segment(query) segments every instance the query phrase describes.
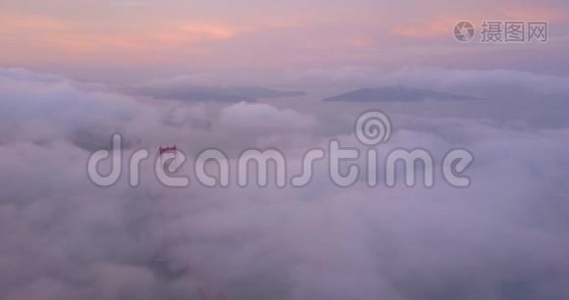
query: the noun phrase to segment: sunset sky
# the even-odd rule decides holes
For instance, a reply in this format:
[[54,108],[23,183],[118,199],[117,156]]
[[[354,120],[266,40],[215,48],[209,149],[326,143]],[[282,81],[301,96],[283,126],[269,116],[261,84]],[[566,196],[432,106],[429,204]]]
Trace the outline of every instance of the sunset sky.
[[[157,300],[488,300],[569,300],[569,155],[569,0],[388,0],[168,0],[0,0],[0,300]],[[483,43],[481,32],[482,21],[548,21],[548,41]],[[454,38],[454,26],[464,19],[475,25],[475,38],[463,43]]]
[[[229,1],[210,1],[104,0],[56,0],[52,1],[34,0],[27,1],[4,0],[0,6],[0,64],[6,67],[16,66],[85,79],[107,81],[115,79],[144,78],[179,75],[198,70],[263,70],[268,71],[325,69],[352,66],[370,66],[388,68],[407,66],[431,66],[449,68],[497,68],[525,70],[551,74],[569,74],[569,3],[563,0],[533,1],[383,1],[373,0],[337,1],[312,0],[268,1],[251,0]],[[478,34],[482,20],[550,21],[549,44],[529,43],[517,45],[491,45],[479,43],[479,36],[469,43],[461,44],[452,37],[453,26],[460,20],[468,20],[474,23]]]

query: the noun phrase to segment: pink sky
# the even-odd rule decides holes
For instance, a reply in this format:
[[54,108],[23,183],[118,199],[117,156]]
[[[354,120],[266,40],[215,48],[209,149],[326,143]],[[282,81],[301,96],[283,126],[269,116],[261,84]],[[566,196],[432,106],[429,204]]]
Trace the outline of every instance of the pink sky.
[[[85,74],[94,73],[96,78],[114,70],[124,72],[158,69],[174,74],[189,69],[207,70],[236,68],[277,70],[290,69],[330,68],[355,65],[394,66],[421,65],[464,68],[483,66],[502,68],[518,67],[548,72],[567,72],[558,68],[559,61],[566,59],[569,41],[568,18],[568,3],[564,1],[408,1],[382,1],[358,0],[354,1],[318,0],[263,1],[255,0],[229,1],[189,1],[125,0],[31,0],[27,1],[3,0],[0,9],[0,62],[5,66],[19,66],[59,73]],[[516,20],[545,20],[550,22],[550,42],[546,45],[481,45],[476,41],[467,45],[456,42],[452,36],[452,27],[463,18],[479,25],[483,19]],[[533,62],[536,55],[549,57],[538,66]]]

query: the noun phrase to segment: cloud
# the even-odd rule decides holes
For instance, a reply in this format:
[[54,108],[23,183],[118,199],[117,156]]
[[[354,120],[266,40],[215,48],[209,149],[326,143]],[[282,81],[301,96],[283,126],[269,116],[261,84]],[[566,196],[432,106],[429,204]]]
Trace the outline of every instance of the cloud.
[[268,132],[272,133],[279,132],[283,133],[290,132],[305,132],[315,127],[315,121],[312,117],[302,114],[290,109],[279,109],[267,104],[253,104],[241,102],[222,109],[220,114],[219,125],[223,131],[239,131]]
[[[362,181],[350,188],[338,188],[329,182],[325,161],[317,162],[312,183],[304,188],[204,188],[195,181],[186,189],[166,189],[155,182],[150,161],[142,162],[142,184],[138,189],[129,188],[125,178],[110,189],[99,188],[90,183],[84,170],[87,157],[98,141],[110,143],[110,134],[116,129],[136,146],[126,150],[125,158],[137,147],[154,147],[162,143],[178,143],[192,160],[198,150],[215,144],[241,150],[253,146],[280,146],[291,164],[300,162],[303,149],[325,146],[332,137],[344,145],[368,149],[357,143],[351,132],[355,116],[367,107],[344,103],[309,102],[247,103],[181,103],[177,101],[153,101],[120,94],[107,87],[80,84],[69,79],[22,70],[2,69],[0,75],[2,138],[0,145],[0,245],[0,299],[206,299],[467,299],[564,299],[568,298],[569,259],[567,186],[564,181],[569,161],[566,155],[569,128],[566,123],[557,126],[515,127],[507,118],[469,115],[468,111],[485,108],[462,100],[456,108],[442,104],[431,107],[410,103],[381,106],[392,119],[395,130],[389,143],[380,146],[381,158],[389,149],[425,147],[439,160],[449,148],[464,147],[475,153],[475,161],[468,172],[473,184],[467,189],[451,188],[437,175],[434,189],[378,186],[370,189]],[[383,77],[426,85],[459,86],[465,82],[492,83],[489,77],[503,81],[563,88],[564,79],[505,71],[485,72],[432,70]],[[516,113],[528,108],[545,120],[553,115],[557,107],[534,100],[529,108],[507,107]],[[95,136],[73,137],[76,131],[93,132]],[[194,179],[189,164],[183,172]],[[77,145],[79,139],[85,143],[96,140],[92,145]],[[428,81],[428,73],[441,79]],[[331,78],[348,78],[338,72]],[[523,122],[525,115],[517,115],[516,120]],[[203,121],[209,126],[194,126]]]

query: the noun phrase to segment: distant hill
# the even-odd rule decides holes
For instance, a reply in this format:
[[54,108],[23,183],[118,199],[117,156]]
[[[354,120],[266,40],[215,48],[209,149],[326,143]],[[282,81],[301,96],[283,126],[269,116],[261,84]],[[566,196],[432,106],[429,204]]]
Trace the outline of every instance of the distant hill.
[[440,92],[427,89],[410,88],[402,86],[391,86],[389,87],[367,88],[363,88],[323,99],[325,101],[336,101],[359,102],[382,102],[411,101],[420,101],[428,99],[437,100],[479,100],[479,98],[451,93]]
[[242,102],[240,101],[254,102],[258,99],[265,98],[296,97],[306,95],[304,91],[282,91],[260,87],[246,86],[224,87],[185,86],[187,87],[144,87],[130,88],[124,91],[129,94],[141,96],[146,96],[158,99],[168,99],[184,101],[202,101],[225,102]]
[[245,86],[237,86],[235,87],[229,87],[221,89],[226,93],[245,97],[258,98],[270,98],[293,97],[304,96],[308,94],[303,91],[282,91],[266,88],[261,87]]

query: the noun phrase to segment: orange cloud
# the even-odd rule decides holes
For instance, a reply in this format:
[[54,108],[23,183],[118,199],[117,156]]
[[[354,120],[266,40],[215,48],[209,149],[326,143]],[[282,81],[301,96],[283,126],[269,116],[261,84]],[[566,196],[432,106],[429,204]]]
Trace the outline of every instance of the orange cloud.
[[[120,61],[131,61],[135,59],[146,61],[149,56],[155,58],[158,56],[175,58],[168,55],[168,51],[179,52],[183,51],[188,52],[192,49],[214,41],[230,39],[240,32],[237,28],[225,25],[194,22],[170,22],[161,24],[143,23],[133,28],[125,24],[119,24],[111,28],[107,27],[102,29],[100,25],[26,15],[22,16],[4,15],[0,20],[0,40],[5,46],[0,49],[0,56],[7,60],[21,63],[35,61],[52,62],[60,59],[65,54],[65,61],[102,60],[112,57],[120,57]],[[34,49],[34,51],[23,51],[23,49]]]
[[356,48],[365,48],[370,46],[370,43],[367,41],[359,38],[355,38],[347,41],[349,45],[350,45]]
[[3,13],[0,19],[0,31],[6,32],[9,31],[15,32],[26,31],[46,30],[57,31],[61,31],[69,29],[68,25],[61,21],[43,17],[37,16],[10,16]]
[[423,25],[410,27],[397,27],[393,30],[395,34],[407,37],[420,38],[429,38],[442,36],[447,35],[452,32],[454,25],[460,20],[448,18],[445,18],[428,23]]
[[554,21],[558,20],[563,19],[563,14],[559,12],[555,11],[539,9],[517,9],[513,10],[508,10],[502,11],[502,14],[505,18],[515,20],[524,20],[529,21],[533,20]]
[[137,39],[144,45],[153,42],[157,43],[161,46],[173,47],[194,44],[204,43],[204,42],[230,39],[234,37],[242,31],[230,26],[226,26],[215,24],[191,23],[177,23],[173,25],[164,27],[149,33],[137,35]]
[[234,28],[225,26],[218,25],[200,24],[189,24],[181,26],[181,30],[190,34],[197,34],[201,36],[206,36],[210,38],[217,39],[227,39],[235,36],[238,31]]

